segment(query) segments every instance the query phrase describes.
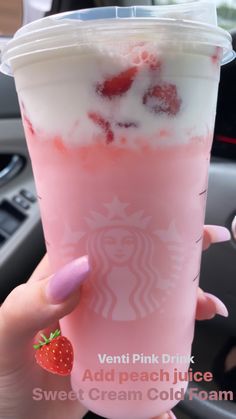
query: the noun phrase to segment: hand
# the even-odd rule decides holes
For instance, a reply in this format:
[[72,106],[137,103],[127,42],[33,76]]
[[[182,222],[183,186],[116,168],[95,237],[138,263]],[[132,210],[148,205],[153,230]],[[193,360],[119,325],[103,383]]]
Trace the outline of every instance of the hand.
[[[202,288],[198,288],[198,297],[196,313],[196,320],[204,320],[211,319],[217,314],[226,317],[229,315],[227,309],[220,299],[213,295],[208,293],[203,292]],[[218,226],[211,226],[207,225],[204,229],[203,250],[207,250],[212,243],[222,242],[225,241],[230,240],[230,235],[229,231],[225,228]],[[153,419],[176,419],[176,416],[170,411],[166,413]]]
[[[6,419],[24,419],[31,416],[35,419],[62,419],[66,418],[75,419],[82,419],[87,410],[77,401],[63,401],[57,400],[49,401],[43,400],[37,401],[32,398],[34,388],[42,388],[46,391],[53,390],[63,390],[69,393],[71,389],[69,376],[64,377],[51,374],[39,367],[36,363],[34,357],[33,343],[37,340],[37,335],[40,331],[47,335],[59,327],[58,320],[73,311],[79,302],[79,288],[82,281],[86,279],[89,270],[86,256],[76,260],[67,265],[55,274],[51,275],[47,254],[35,270],[28,282],[15,288],[6,299],[0,309],[0,417]],[[211,318],[218,314],[227,316],[227,309],[218,298],[199,290],[198,302],[196,315],[197,319]],[[204,249],[212,243],[228,240],[231,234],[225,229],[220,227],[206,226],[204,236]],[[166,419],[163,414],[157,419]],[[164,415],[168,416],[171,412]]]

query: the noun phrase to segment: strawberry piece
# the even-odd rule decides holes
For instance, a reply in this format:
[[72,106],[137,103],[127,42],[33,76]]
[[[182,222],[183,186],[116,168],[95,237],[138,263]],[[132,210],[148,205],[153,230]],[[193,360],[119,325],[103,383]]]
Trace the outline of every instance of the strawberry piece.
[[57,329],[54,333],[51,333],[49,338],[42,334],[41,335],[44,341],[39,341],[39,344],[33,346],[36,350],[35,356],[36,362],[44,369],[54,374],[66,376],[70,374],[73,366],[74,355],[73,352],[73,348],[69,340],[65,337],[60,335],[60,330]]
[[211,59],[213,64],[217,66],[220,65],[222,54],[222,48],[218,47],[215,48],[215,52],[212,56]]
[[30,120],[26,114],[26,111],[24,103],[21,100],[20,104],[22,117],[24,124],[27,130],[28,129],[30,133],[30,134],[34,135],[35,133],[35,131],[32,124]]
[[100,114],[93,112],[89,112],[88,115],[89,118],[104,131],[106,138],[106,143],[108,144],[114,141],[114,134],[111,128],[110,122],[104,119]]
[[157,70],[159,73],[161,70],[161,61],[153,54],[151,54],[146,51],[142,51],[142,52],[140,55],[140,56],[142,63],[148,65],[149,69],[155,71],[153,70]]
[[154,57],[153,59],[150,59],[149,64],[149,68],[154,71],[158,71],[160,74],[161,68],[161,62],[157,60],[158,59]]
[[65,145],[61,139],[60,137],[55,137],[53,141],[53,143],[57,150],[62,153],[66,153],[67,149]]
[[143,99],[143,104],[151,111],[158,114],[163,113],[172,116],[176,115],[179,111],[182,102],[178,95],[177,89],[175,85],[170,83],[163,82],[148,89],[148,91],[144,94]]
[[155,71],[161,72],[161,68],[162,64],[160,60],[157,56],[155,51],[149,51],[148,45],[149,44],[144,42],[141,42],[134,44],[130,51],[131,57],[132,62],[136,65],[138,66],[142,65],[146,65],[148,66],[150,70]]
[[96,92],[107,98],[111,99],[116,96],[120,96],[127,92],[130,88],[133,82],[137,72],[137,67],[132,67],[115,76],[105,80],[103,83],[98,83],[96,87]]
[[139,125],[135,122],[128,121],[126,122],[117,122],[116,125],[121,128],[137,128],[138,126]]
[[35,133],[33,126],[31,122],[28,117],[24,114],[21,116],[23,116],[23,120],[25,124],[26,127],[33,136]]

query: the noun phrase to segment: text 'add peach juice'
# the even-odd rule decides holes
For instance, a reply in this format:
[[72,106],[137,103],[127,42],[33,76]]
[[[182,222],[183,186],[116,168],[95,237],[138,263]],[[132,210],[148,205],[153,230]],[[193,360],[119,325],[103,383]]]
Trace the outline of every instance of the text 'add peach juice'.
[[174,406],[186,390],[187,381],[176,381],[176,375],[189,369],[201,255],[209,160],[214,126],[217,94],[221,62],[228,62],[232,57],[230,34],[217,27],[214,5],[202,2],[175,6],[129,7],[125,8],[111,7],[72,12],[48,17],[30,24],[19,30],[4,51],[2,71],[14,74],[28,146],[32,161],[49,260],[54,271],[75,258],[88,254],[91,271],[89,278],[82,284],[80,303],[75,311],[61,320],[62,331],[74,344],[75,362],[71,377],[72,387],[80,400],[87,408],[103,416],[114,419],[147,419],[162,413]]

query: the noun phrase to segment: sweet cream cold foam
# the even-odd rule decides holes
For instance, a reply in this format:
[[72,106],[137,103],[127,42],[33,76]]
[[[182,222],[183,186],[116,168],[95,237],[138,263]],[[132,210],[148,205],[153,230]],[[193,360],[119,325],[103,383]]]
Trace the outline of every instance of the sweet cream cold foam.
[[[219,73],[218,69],[219,61],[213,59],[217,52],[217,48],[211,48],[210,54],[205,56],[189,53],[164,52],[156,45],[145,42],[140,46],[138,42],[130,46],[130,51],[117,51],[116,44],[112,45],[100,52],[99,47],[88,47],[88,51],[81,50],[81,54],[69,56],[62,53],[58,60],[42,60],[42,64],[34,63],[18,70],[19,90],[29,118],[35,130],[39,132],[41,141],[45,140],[52,136],[60,135],[64,143],[73,146],[92,143],[91,131],[99,136],[102,127],[96,127],[87,114],[100,111],[103,118],[110,122],[111,130],[115,132],[116,144],[124,146],[121,141],[122,137],[128,133],[125,125],[130,124],[126,147],[135,148],[144,135],[151,148],[160,145],[165,146],[171,143],[188,143],[191,136],[203,136],[213,129],[216,97]],[[166,84],[176,86],[176,91],[181,103],[177,118],[170,118],[167,112],[158,112],[158,127],[156,122],[157,114],[143,104],[143,99],[153,83],[162,85]],[[109,78],[133,68],[137,68],[137,72],[134,76],[131,88],[123,95],[114,97],[112,101],[97,92],[95,86]],[[206,103],[202,106],[203,99],[202,92],[208,92]],[[169,134],[163,139],[161,133],[165,131]],[[48,85],[47,79],[51,80],[50,89]],[[151,62],[152,55],[154,60],[153,68]],[[201,77],[203,70],[206,77]],[[34,99],[37,94],[37,105]],[[65,108],[65,103],[71,104]],[[188,105],[194,102],[194,106]]]
[[[75,352],[75,362],[71,377],[72,386],[75,391],[84,393],[81,401],[85,406],[103,416],[116,419],[148,419],[166,411],[178,402],[179,398],[170,395],[184,392],[188,382],[178,382],[176,377],[187,372],[191,359],[191,345],[193,334],[207,186],[207,175],[214,122],[220,61],[230,43],[225,33],[216,28],[190,22],[171,20],[134,19],[139,8],[111,8],[116,14],[132,12],[133,19],[80,22],[74,17],[47,18],[20,32],[5,53],[5,59],[14,72],[28,146],[32,160],[48,253],[53,271],[76,257],[88,254],[92,273],[81,288],[80,304],[75,311],[61,320],[62,332],[72,341]],[[130,362],[141,353],[146,361],[157,354],[159,363]],[[184,10],[203,6],[184,5],[168,9],[174,13]],[[114,362],[120,354],[130,354],[125,365]],[[159,377],[153,390],[153,383],[144,377]],[[105,354],[109,354],[111,362],[102,362]],[[155,397],[157,392],[167,395],[163,398]],[[159,7],[147,9],[158,14]],[[83,18],[83,12],[76,17]]]

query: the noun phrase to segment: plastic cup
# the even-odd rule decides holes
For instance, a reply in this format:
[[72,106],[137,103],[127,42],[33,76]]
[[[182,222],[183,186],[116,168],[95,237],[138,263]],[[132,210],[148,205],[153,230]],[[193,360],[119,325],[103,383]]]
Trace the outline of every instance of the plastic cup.
[[62,332],[71,340],[75,353],[75,361],[71,376],[71,384],[81,402],[89,409],[103,416],[115,419],[147,419],[169,410],[183,397],[187,385],[194,326],[202,244],[208,170],[214,125],[217,94],[221,62],[226,62],[233,58],[230,35],[217,27],[215,9],[212,4],[192,3],[177,6],[110,8],[91,9],[52,16],[28,25],[18,31],[3,53],[2,72],[14,74],[28,147],[31,156],[49,259],[54,271],[73,259],[88,253],[92,273],[82,286],[79,307],[60,321]]

